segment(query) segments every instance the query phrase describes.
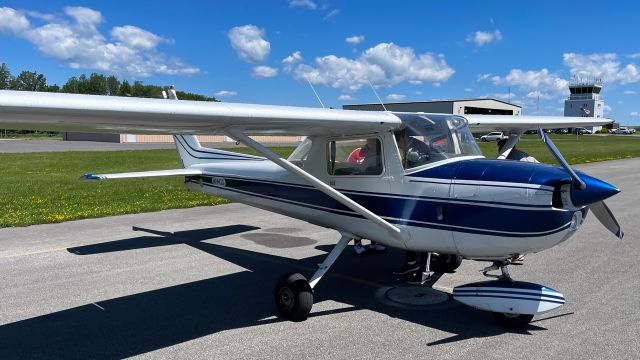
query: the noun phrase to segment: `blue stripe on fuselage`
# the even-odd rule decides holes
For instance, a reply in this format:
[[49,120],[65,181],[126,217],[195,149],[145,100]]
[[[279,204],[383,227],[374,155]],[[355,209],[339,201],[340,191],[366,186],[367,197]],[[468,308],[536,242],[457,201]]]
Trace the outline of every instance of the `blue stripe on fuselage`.
[[[511,207],[500,207],[499,203],[467,203],[449,202],[445,199],[424,198],[418,197],[410,198],[385,194],[354,192],[343,190],[344,194],[371,211],[382,217],[395,219],[393,223],[417,226],[426,226],[434,228],[453,229],[457,231],[506,236],[521,236],[542,235],[539,233],[551,233],[565,229],[572,215],[569,211],[554,210],[549,205],[548,210],[532,209],[515,209]],[[225,187],[211,185],[211,177],[206,176],[202,177],[205,185],[228,190],[234,190],[255,196],[292,203],[303,204],[315,208],[324,208],[338,214],[361,217],[345,206],[316,189],[298,185],[264,180],[257,180],[219,175],[226,183]],[[443,207],[445,215],[443,222],[437,219],[436,207]],[[196,179],[199,177],[191,177],[187,179]]]

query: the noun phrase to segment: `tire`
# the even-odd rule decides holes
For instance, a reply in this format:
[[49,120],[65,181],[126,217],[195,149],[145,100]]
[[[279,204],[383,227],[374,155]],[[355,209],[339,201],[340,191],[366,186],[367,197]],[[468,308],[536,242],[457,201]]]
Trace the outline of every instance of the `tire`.
[[430,266],[431,270],[437,273],[453,273],[461,264],[463,259],[461,255],[443,254],[432,254]]
[[535,315],[523,314],[513,314],[493,312],[493,315],[497,323],[502,326],[510,328],[521,328],[526,326],[530,323],[534,316]]
[[487,142],[488,140],[485,138],[481,138],[482,143],[483,142]]
[[274,290],[274,295],[276,306],[281,316],[289,320],[297,322],[306,320],[311,310],[313,303],[313,292],[306,278],[302,275],[298,273],[290,273],[284,275],[278,282]]

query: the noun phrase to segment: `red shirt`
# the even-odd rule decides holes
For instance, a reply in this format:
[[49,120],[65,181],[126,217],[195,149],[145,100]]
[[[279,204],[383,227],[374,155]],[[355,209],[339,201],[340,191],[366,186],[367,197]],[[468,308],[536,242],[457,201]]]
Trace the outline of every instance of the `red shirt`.
[[362,163],[369,151],[369,147],[365,145],[365,146],[357,148],[356,149],[352,151],[347,160],[348,163],[354,163],[358,164]]

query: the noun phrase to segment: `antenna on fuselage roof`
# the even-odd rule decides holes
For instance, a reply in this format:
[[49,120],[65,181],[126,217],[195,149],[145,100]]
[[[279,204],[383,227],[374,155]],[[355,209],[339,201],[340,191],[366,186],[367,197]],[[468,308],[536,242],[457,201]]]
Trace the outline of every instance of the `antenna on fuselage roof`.
[[375,89],[369,80],[367,80],[367,81],[371,88],[373,92],[379,101],[381,105],[385,112],[388,112],[384,104],[378,95]]
[[308,83],[316,97],[323,109],[325,109],[325,107],[319,96],[316,91],[309,79],[306,76],[305,79]]

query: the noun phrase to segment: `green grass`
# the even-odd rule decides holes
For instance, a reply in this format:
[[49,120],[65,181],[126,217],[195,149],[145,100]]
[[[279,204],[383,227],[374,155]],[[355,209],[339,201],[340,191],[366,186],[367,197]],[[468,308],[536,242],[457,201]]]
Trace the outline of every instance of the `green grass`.
[[[181,166],[175,149],[156,150],[8,154],[0,154],[2,165],[0,169],[0,227],[22,226],[104,216],[155,211],[168,209],[221,204],[228,201],[223,199],[184,189],[182,177],[172,177],[102,181],[79,181],[78,177],[86,172],[103,173],[155,170],[177,168]],[[635,157],[640,157],[640,137],[622,136],[595,136],[553,135],[552,139],[571,164]],[[518,145],[519,149],[526,151],[542,162],[556,163],[545,146],[534,134],[523,138]],[[496,157],[496,143],[478,143],[487,157]],[[273,149],[285,157],[292,151],[292,146]],[[247,149],[239,148],[239,152],[254,153]]]
[[[576,164],[637,157],[640,157],[640,137],[619,135],[605,135],[601,136],[597,135],[584,135],[580,136],[572,135],[551,135],[551,139],[561,152],[569,164]],[[533,156],[539,161],[544,163],[557,164],[557,161],[553,157],[547,148],[537,135],[524,135],[518,144],[517,148],[526,152]],[[477,142],[486,157],[493,157],[497,156],[497,147],[496,142],[487,143]]]
[[[110,181],[79,181],[79,177],[86,172],[102,173],[155,170],[177,168],[181,167],[177,153],[173,148],[165,150],[142,150],[130,151],[0,154],[3,165],[0,169],[0,228],[67,221],[76,219],[100,217],[113,215],[146,212],[168,209],[221,204],[229,202],[227,200],[188,190],[183,185],[184,177],[173,177],[130,179]],[[293,151],[292,146],[273,149],[284,156]],[[256,154],[247,149],[237,149],[242,153]]]

